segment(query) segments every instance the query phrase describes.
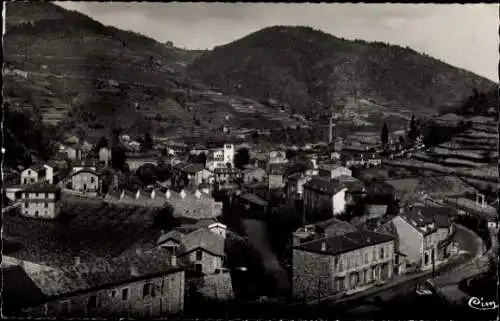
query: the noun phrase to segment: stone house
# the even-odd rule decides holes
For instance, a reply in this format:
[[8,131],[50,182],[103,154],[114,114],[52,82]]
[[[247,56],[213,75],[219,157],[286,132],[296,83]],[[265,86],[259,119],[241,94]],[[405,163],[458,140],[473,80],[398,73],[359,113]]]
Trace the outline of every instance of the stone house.
[[127,154],[126,161],[131,171],[135,171],[140,167],[143,165],[148,164],[152,164],[156,166],[158,165],[158,155],[153,153],[148,153],[150,154]]
[[325,177],[329,177],[331,179],[338,178],[336,177],[343,176],[352,176],[352,171],[349,169],[345,167],[341,166],[337,164],[324,163],[319,165],[319,176]]
[[90,168],[83,168],[71,174],[71,189],[78,192],[82,193],[83,195],[96,196],[99,191],[100,187],[99,182],[99,174],[94,170]]
[[306,210],[313,211],[326,210],[331,211],[333,216],[342,214],[345,210],[349,195],[346,191],[349,189],[339,182],[318,177],[313,177],[312,179],[303,185],[303,199]]
[[399,251],[406,255],[409,263],[423,270],[432,268],[433,262],[437,262],[438,237],[437,233],[438,229],[437,225],[432,218],[424,216],[421,209],[416,207],[406,206],[401,208],[399,215],[395,216],[392,221],[397,231],[399,240]]
[[[46,269],[38,270],[24,269],[26,282],[20,283],[34,285],[30,287],[31,293],[22,293],[30,298],[30,306],[24,307],[23,312],[30,316],[49,317],[156,317],[173,315],[182,313],[184,305],[184,271],[188,267],[174,256],[168,255],[165,251],[158,249],[108,260],[99,260],[81,264],[78,257],[73,264],[57,269]],[[22,295],[20,289],[18,295]]]
[[204,168],[203,164],[193,164],[183,165],[179,164],[174,166],[174,170],[178,171],[182,175],[188,178],[188,184],[192,189],[196,189],[201,184],[208,181],[212,175],[211,172]]
[[85,154],[81,148],[78,145],[74,144],[73,145],[67,146],[65,149],[66,156],[68,160],[81,160],[84,158],[84,154]]
[[53,184],[53,177],[54,175],[52,166],[47,165],[36,165],[25,169],[21,172],[20,177],[21,182],[19,183],[22,185],[41,183]]
[[286,157],[286,152],[284,151],[271,151],[269,154],[269,164],[284,164],[288,163],[288,159]]
[[436,223],[437,229],[436,234],[437,248],[438,252],[437,255],[437,259],[441,261],[446,259],[450,257],[452,251],[453,243],[453,237],[456,231],[456,227],[451,218],[453,215],[453,211],[449,208],[437,206],[416,206],[421,212],[423,216],[431,220]]
[[286,183],[286,175],[287,168],[286,164],[269,164],[268,176],[269,184],[269,189],[271,189],[284,188]]
[[294,246],[293,251],[293,278],[292,291],[295,299],[320,299],[324,297],[339,294],[349,294],[367,289],[381,281],[389,280],[392,276],[392,266],[394,251],[394,236],[366,230],[352,232],[340,235],[336,235],[321,239],[317,239]]
[[197,273],[202,273],[207,275],[212,274],[218,269],[222,269],[225,256],[224,246],[225,238],[211,231],[207,228],[201,228],[183,236],[181,242],[181,246],[179,247],[178,254],[180,258],[184,258],[188,261],[194,264],[194,268]]
[[60,211],[60,189],[56,186],[49,184],[35,184],[33,185],[28,185],[19,191],[15,192],[16,198],[21,204],[21,215],[27,217],[47,219],[53,219],[57,217]]
[[215,168],[213,171],[214,182],[218,184],[231,183],[233,183],[242,178],[242,171],[236,168]]
[[233,144],[224,144],[223,148],[217,148],[211,149],[207,156],[207,161],[206,166],[211,172],[218,168],[227,168],[229,163],[231,168],[234,167],[234,161],[235,149]]

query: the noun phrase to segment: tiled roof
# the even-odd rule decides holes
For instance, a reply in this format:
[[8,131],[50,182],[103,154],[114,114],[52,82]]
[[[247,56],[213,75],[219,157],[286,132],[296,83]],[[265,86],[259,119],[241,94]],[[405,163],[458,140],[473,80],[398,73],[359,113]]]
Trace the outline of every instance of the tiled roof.
[[168,253],[160,249],[154,249],[140,253],[133,253],[126,256],[122,256],[109,260],[97,260],[93,262],[69,265],[59,269],[32,271],[27,271],[28,275],[47,297],[58,297],[67,295],[76,292],[89,291],[93,289],[112,284],[120,284],[146,278],[149,276],[178,271],[186,267],[182,263],[175,266],[171,265]]
[[323,178],[317,177],[313,177],[310,181],[304,184],[304,189],[309,189],[330,195],[334,195],[344,188],[342,185],[335,181],[329,180]]
[[428,216],[423,214],[422,208],[418,207],[414,207],[410,208],[404,208],[404,212],[399,214],[402,218],[416,229],[422,233],[426,235],[435,232],[437,229],[437,225],[433,217]]
[[359,180],[351,176],[346,175],[343,175],[339,176],[332,180],[339,182],[339,184],[345,187],[351,192],[361,192],[364,188],[365,190],[365,185]]
[[158,245],[163,243],[169,240],[172,240],[180,244],[184,234],[176,230],[172,230],[160,236],[160,237],[157,241],[157,243]]
[[240,172],[240,170],[236,168],[215,168],[214,171],[215,174],[232,174]]
[[[364,231],[359,231],[325,238],[307,242],[295,247],[297,249],[311,252],[322,253],[332,255],[336,255],[348,252],[373,245],[394,240],[396,240],[394,236],[374,232],[366,230]],[[326,247],[325,251],[322,251],[322,245],[324,241]]]
[[81,169],[70,175],[72,176],[79,175],[77,174],[84,173],[89,173],[94,175],[99,176],[99,175],[96,171],[91,168],[85,168]]
[[45,170],[47,169],[41,164],[36,164],[38,165],[34,165],[27,168],[25,169],[30,169],[36,172],[46,171]]
[[325,237],[328,237],[338,235],[342,235],[353,232],[357,231],[357,228],[349,223],[344,221],[339,220],[335,218],[333,218],[326,221],[320,222],[315,225],[319,228],[325,229],[324,230]]
[[304,174],[300,172],[296,173],[295,173],[288,176],[287,179],[289,181],[296,181],[303,177]]
[[184,236],[182,240],[182,246],[181,255],[186,254],[198,249],[201,249],[214,255],[219,256],[225,256],[224,247],[224,238],[210,231],[206,228],[201,228]]
[[445,228],[449,227],[452,223],[451,217],[453,210],[449,208],[441,206],[415,206],[414,209],[420,210],[421,214],[425,217],[430,221],[434,222],[437,226],[441,228]]
[[2,307],[4,314],[8,316],[12,312],[14,313],[27,306],[32,306],[43,303],[47,298],[37,285],[31,280],[22,267],[18,266],[9,266],[11,267],[2,268],[1,272],[2,274]]

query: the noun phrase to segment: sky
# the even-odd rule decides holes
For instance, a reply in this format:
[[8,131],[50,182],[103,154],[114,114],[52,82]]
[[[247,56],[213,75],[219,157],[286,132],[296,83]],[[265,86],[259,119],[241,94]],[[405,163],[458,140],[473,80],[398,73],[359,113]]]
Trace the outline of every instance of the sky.
[[417,51],[437,58],[457,67],[463,68],[498,82],[499,42],[499,4],[331,4],[327,3],[317,4],[308,3],[298,4],[260,3],[182,3],[178,2],[162,3],[134,2],[55,2],[60,6],[83,13],[104,24],[141,33],[162,42],[172,41],[176,47],[191,49],[208,49],[234,41],[260,29],[274,25],[309,26],[345,39],[361,39],[369,41],[380,41],[397,45],[407,46]]

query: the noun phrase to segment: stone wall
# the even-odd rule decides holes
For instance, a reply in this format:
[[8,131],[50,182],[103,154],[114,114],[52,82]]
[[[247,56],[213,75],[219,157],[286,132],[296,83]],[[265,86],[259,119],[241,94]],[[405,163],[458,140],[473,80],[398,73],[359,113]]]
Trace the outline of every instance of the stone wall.
[[326,297],[333,294],[332,289],[332,283],[330,270],[332,257],[328,255],[324,255],[307,252],[301,250],[293,249],[293,274],[292,287],[293,297],[297,299],[304,299],[309,300],[321,297]]

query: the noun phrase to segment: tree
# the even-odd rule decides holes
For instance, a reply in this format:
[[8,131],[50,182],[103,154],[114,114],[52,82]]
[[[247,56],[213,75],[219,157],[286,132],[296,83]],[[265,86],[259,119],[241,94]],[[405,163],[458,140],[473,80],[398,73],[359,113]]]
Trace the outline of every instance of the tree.
[[386,121],[384,122],[381,133],[381,139],[382,145],[387,145],[389,137],[389,132]]
[[293,159],[297,154],[297,152],[291,149],[287,149],[289,150],[286,150],[286,158],[289,160]]
[[250,156],[249,152],[247,148],[241,148],[237,150],[237,151],[234,158],[234,164],[236,168],[241,169],[250,162]]
[[118,170],[123,171],[125,170],[126,160],[126,152],[124,147],[119,145],[112,147],[111,155],[112,153],[111,164],[112,168]]
[[152,164],[144,164],[137,169],[136,174],[139,179],[143,185],[150,185],[155,183],[157,179],[156,175],[157,171],[157,166],[156,166]]
[[142,145],[142,147],[143,151],[147,152],[152,150],[153,148],[153,141],[151,136],[149,132],[145,134],[144,139]]
[[177,225],[177,221],[175,217],[174,216],[174,208],[168,203],[165,205],[160,209],[159,209],[154,218],[153,226],[156,228],[165,230],[169,230],[173,228]]
[[413,114],[409,125],[409,127],[408,138],[413,142],[416,140],[419,135],[417,124],[414,116]]
[[98,153],[101,148],[106,147],[106,148],[110,146],[109,145],[108,141],[106,137],[102,136],[96,144],[95,149]]

